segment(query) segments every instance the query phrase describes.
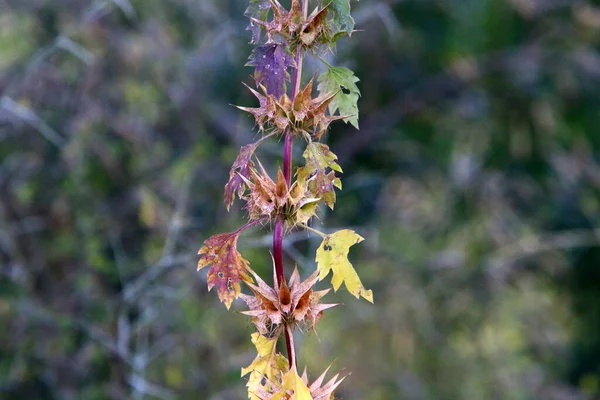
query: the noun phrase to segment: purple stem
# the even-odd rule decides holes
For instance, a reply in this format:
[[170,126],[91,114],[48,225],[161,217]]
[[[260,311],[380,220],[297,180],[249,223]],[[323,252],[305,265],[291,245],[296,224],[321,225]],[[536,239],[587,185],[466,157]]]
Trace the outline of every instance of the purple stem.
[[234,234],[238,234],[247,229],[257,224],[265,221],[264,217],[263,219],[253,220],[250,221],[241,227],[236,230],[237,231],[231,232]]
[[292,160],[293,138],[291,132],[287,131],[285,136],[284,149],[284,171],[283,169],[285,179],[289,188],[291,185],[291,180]]
[[282,218],[278,218],[275,223],[273,234],[273,254],[276,272],[276,278],[275,287],[278,288],[285,279],[284,271],[283,266],[283,253],[282,244],[284,233],[284,221]]
[[[276,279],[275,286],[277,287],[284,282],[285,278],[283,260],[283,250],[282,245],[284,234],[284,226],[285,222],[282,216],[275,221],[273,236],[273,255],[275,266],[275,273]],[[293,134],[288,129],[285,135],[283,168],[284,176],[289,187],[291,186],[292,164]],[[291,101],[293,102],[299,90],[303,63],[301,46],[298,46],[295,57],[296,68],[292,75],[292,87],[290,97]],[[286,347],[290,369],[295,363],[295,359],[293,345],[293,339],[290,335],[289,329],[285,329]],[[308,7],[308,0],[301,0],[304,17],[306,18]]]
[[[291,184],[292,156],[293,142],[293,138],[288,128],[285,135],[284,150],[284,176],[289,187]],[[295,57],[296,68],[292,76],[292,88],[290,96],[291,101],[293,102],[299,90],[302,71],[302,62],[303,64],[301,47],[299,44],[298,46]],[[303,7],[308,4],[308,1],[304,1]]]

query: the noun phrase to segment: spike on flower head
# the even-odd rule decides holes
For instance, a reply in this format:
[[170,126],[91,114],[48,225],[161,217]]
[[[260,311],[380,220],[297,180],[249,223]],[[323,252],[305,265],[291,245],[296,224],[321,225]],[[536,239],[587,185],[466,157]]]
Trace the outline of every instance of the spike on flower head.
[[320,299],[329,292],[329,289],[315,292],[312,288],[319,278],[318,270],[310,275],[305,281],[301,281],[296,267],[287,284],[283,282],[274,288],[266,284],[257,274],[253,273],[257,284],[247,283],[254,295],[240,294],[240,298],[248,304],[249,310],[241,313],[251,316],[254,323],[261,334],[267,335],[269,326],[280,325],[284,320],[288,323],[304,323],[313,329],[324,310],[334,307],[339,304],[320,304]]
[[284,399],[293,400],[305,399],[316,400],[333,400],[334,392],[347,376],[340,377],[339,373],[336,374],[325,383],[323,384],[326,375],[330,368],[329,366],[314,382],[309,384],[308,374],[306,368],[300,377],[294,365],[294,367],[285,373],[280,373],[276,380],[268,379],[264,379],[262,383],[255,383],[249,390],[253,400],[280,400]]

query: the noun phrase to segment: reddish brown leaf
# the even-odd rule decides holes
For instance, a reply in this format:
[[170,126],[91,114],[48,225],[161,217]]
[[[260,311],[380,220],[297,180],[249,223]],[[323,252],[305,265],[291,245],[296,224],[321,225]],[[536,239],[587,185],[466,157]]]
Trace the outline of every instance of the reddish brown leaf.
[[239,296],[241,290],[240,281],[251,282],[252,280],[248,273],[249,269],[249,262],[243,258],[236,248],[239,232],[225,233],[214,235],[205,240],[203,245],[197,253],[201,256],[198,262],[198,270],[212,264],[207,276],[208,288],[209,292],[214,287],[216,287],[219,298],[229,308],[233,300]]
[[231,168],[229,175],[229,180],[225,186],[224,191],[224,201],[228,210],[233,203],[236,195],[240,198],[242,197],[245,190],[245,183],[243,178],[248,178],[250,174],[250,171],[253,165],[251,159],[260,141],[258,142],[246,145],[241,148],[239,153]]
[[253,220],[263,217],[271,217],[278,205],[275,198],[275,191],[276,185],[266,172],[261,164],[259,162],[260,173],[253,169],[250,172],[250,178],[247,184],[250,188],[250,192],[245,198],[247,203],[245,207],[249,214],[250,219]]
[[328,105],[332,102],[336,95],[335,93],[333,94],[324,94],[314,98],[311,102],[309,116],[312,120],[312,124],[314,127],[314,134],[317,139],[321,137],[327,130],[331,122],[344,118],[345,117],[327,115],[326,112]]
[[260,84],[259,87],[266,95],[263,95],[254,90],[249,88],[259,101],[261,107],[248,107],[236,106],[236,107],[253,115],[255,119],[260,131],[264,131],[267,123],[273,128],[272,134],[283,133],[291,126],[290,107],[291,102],[287,95],[284,94],[277,100],[274,95],[267,93],[267,88]]
[[229,180],[225,186],[224,195],[224,201],[228,210],[233,202],[236,195],[241,199],[244,194],[245,190],[248,185],[248,180],[250,177],[254,164],[251,159],[258,146],[266,139],[273,135],[273,133],[261,137],[261,139],[254,143],[246,145],[242,147],[231,168],[229,175]]
[[334,186],[341,185],[341,181],[335,177],[334,170],[326,174],[323,170],[317,170],[317,172],[309,182],[309,189],[314,197],[320,197],[332,210],[336,200],[336,196]]

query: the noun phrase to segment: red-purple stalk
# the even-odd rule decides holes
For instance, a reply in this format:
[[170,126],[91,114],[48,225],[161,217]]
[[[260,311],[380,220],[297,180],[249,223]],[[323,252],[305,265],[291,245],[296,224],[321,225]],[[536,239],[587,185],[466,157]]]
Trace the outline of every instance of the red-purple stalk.
[[[283,248],[282,244],[285,231],[284,226],[285,222],[283,217],[279,217],[275,222],[273,234],[273,255],[275,266],[275,274],[276,278],[275,287],[285,281],[285,277],[283,261]],[[291,186],[292,164],[293,136],[289,130],[285,133],[284,147],[283,170],[285,179],[289,188]],[[296,68],[293,72],[292,77],[292,87],[290,97],[291,101],[294,101],[295,97],[299,90],[303,64],[302,49],[299,44],[296,51],[295,60]],[[296,361],[294,356],[293,339],[290,335],[289,329],[285,329],[286,347],[290,369]],[[306,18],[308,13],[308,0],[301,0],[304,18]]]

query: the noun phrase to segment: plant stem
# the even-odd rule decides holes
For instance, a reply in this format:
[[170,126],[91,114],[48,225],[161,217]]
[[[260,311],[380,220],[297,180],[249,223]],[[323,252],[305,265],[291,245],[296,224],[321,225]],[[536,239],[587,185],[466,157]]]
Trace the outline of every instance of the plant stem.
[[257,224],[265,221],[265,218],[261,218],[263,219],[254,220],[250,221],[236,230],[237,231],[232,232],[232,234],[238,234],[247,229]]
[[291,185],[291,181],[292,157],[293,139],[292,135],[288,130],[285,135],[284,150],[284,176],[289,188]]
[[[295,60],[296,68],[292,76],[292,88],[290,96],[292,103],[300,89],[303,63],[303,56],[301,44],[298,44],[296,51]],[[291,183],[292,155],[293,138],[288,128],[285,135],[284,152],[284,176],[289,187]],[[305,21],[308,14],[308,4],[309,0],[300,0],[302,7],[303,17]]]
[[316,234],[324,238],[327,236],[326,234],[315,229],[305,224],[298,224],[299,226]]
[[284,221],[282,218],[278,218],[275,223],[273,234],[273,255],[276,273],[275,275],[276,279],[275,286],[276,289],[284,282],[285,278],[283,266],[283,251],[282,244],[284,233]]
[[293,335],[292,329],[290,325],[286,325],[286,340],[287,340],[289,336],[289,341],[291,345],[291,353],[289,357],[290,359],[290,369],[293,365],[297,365]]
[[[275,279],[276,277],[275,287],[278,288],[285,280],[283,264],[283,252],[282,245],[284,233],[284,221],[282,218],[278,218],[275,223],[273,235],[273,255],[275,266]],[[285,331],[285,339],[288,358],[290,369],[292,366],[292,355],[294,355],[293,340],[289,334],[287,328]]]
[[[275,286],[278,287],[285,279],[283,260],[283,249],[282,245],[284,233],[284,226],[285,222],[283,217],[279,217],[275,222],[273,234],[273,255],[275,266],[275,275],[276,279]],[[289,187],[291,186],[293,137],[288,128],[285,135],[283,169],[285,179]],[[293,102],[300,88],[303,60],[302,46],[298,45],[295,57],[296,68],[293,72],[292,77],[292,87],[290,95],[291,102]],[[285,332],[286,346],[290,369],[296,362],[295,352],[293,346],[293,339],[289,330],[287,326]],[[306,19],[308,12],[308,0],[301,0],[304,19]]]

